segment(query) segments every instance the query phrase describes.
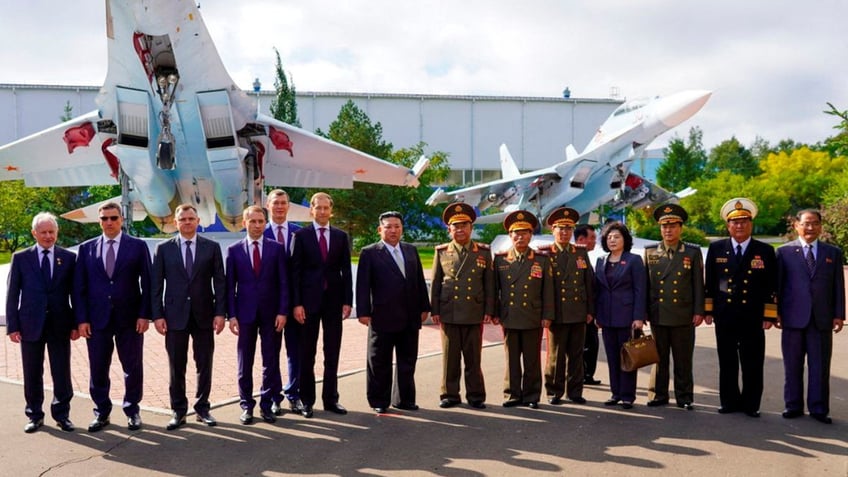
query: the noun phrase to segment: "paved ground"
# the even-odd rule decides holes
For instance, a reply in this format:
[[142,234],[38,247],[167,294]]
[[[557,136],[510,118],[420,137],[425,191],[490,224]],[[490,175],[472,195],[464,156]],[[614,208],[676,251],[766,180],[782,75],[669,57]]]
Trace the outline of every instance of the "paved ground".
[[[33,475],[264,475],[471,476],[494,475],[723,475],[772,476],[777,475],[848,476],[848,332],[836,335],[833,362],[831,406],[835,424],[827,426],[807,418],[782,420],[782,368],[777,331],[767,337],[766,384],[761,419],[717,414],[715,339],[712,328],[698,328],[696,355],[696,411],[644,407],[648,372],[640,373],[637,407],[630,411],[606,408],[601,404],[609,395],[605,385],[586,388],[587,405],[542,406],[540,410],[500,407],[500,390],[504,367],[498,329],[488,326],[483,361],[489,394],[487,410],[479,411],[462,406],[444,411],[437,406],[441,363],[439,354],[421,357],[417,374],[419,412],[398,411],[378,417],[366,406],[363,365],[365,327],[351,320],[345,327],[343,367],[347,375],[340,380],[341,401],[351,412],[343,417],[317,410],[314,420],[286,413],[276,424],[239,425],[239,407],[231,401],[235,393],[234,338],[224,333],[217,342],[214,400],[219,427],[207,429],[192,421],[178,432],[165,431],[166,362],[161,338],[149,333],[146,348],[147,383],[143,430],[129,433],[119,415],[105,431],[91,435],[83,430],[63,434],[51,422],[36,434],[24,435],[22,386],[14,383],[19,350],[4,339],[1,367],[7,378],[0,385],[0,452],[2,475],[28,476]],[[72,420],[83,428],[91,418],[91,402],[81,393],[72,402]],[[76,389],[86,390],[85,353],[79,343],[73,351]],[[437,329],[427,326],[422,332],[422,355],[439,350]],[[598,377],[607,383],[606,365],[602,354]]]

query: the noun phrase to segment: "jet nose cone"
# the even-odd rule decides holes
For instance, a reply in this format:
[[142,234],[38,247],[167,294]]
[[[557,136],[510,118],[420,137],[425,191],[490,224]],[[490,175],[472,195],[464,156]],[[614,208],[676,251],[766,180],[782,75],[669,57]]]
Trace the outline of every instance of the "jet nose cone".
[[673,128],[689,118],[699,111],[711,96],[712,91],[704,90],[690,90],[673,94],[663,99],[657,111],[657,118],[669,128]]

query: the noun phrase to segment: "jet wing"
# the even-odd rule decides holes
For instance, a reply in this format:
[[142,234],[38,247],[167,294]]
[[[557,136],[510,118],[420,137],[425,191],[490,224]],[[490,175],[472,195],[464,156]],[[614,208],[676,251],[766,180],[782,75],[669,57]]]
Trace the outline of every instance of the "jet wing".
[[614,200],[609,204],[613,210],[619,210],[627,206],[639,209],[668,202],[678,202],[680,197],[694,193],[685,188],[679,195],[671,192],[632,172],[628,174],[620,194],[617,194]]
[[426,203],[430,206],[447,202],[463,202],[478,207],[481,211],[490,207],[503,208],[508,205],[517,203],[527,192],[532,193],[536,185],[549,180],[559,181],[560,177],[553,168],[546,168],[526,173],[514,178],[492,181],[452,191],[437,190],[429,197]]
[[28,187],[57,187],[70,186],[113,185],[117,183],[103,151],[102,135],[97,134],[98,111],[94,111],[66,122],[0,147],[0,180],[10,180],[23,179]]
[[267,129],[268,138],[263,161],[263,173],[266,184],[274,186],[340,188],[352,188],[354,181],[416,187],[419,183],[418,178],[427,165],[421,162],[411,169],[385,161],[343,145],[333,142],[302,129],[260,114],[257,121]]

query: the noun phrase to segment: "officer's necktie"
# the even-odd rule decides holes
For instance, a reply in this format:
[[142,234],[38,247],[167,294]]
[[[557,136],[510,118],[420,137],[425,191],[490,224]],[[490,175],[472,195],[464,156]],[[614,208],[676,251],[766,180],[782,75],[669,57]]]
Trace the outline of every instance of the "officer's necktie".
[[49,250],[46,249],[42,251],[43,256],[40,267],[43,276],[46,281],[50,281],[51,277],[50,263],[49,256]]
[[401,272],[405,276],[405,268],[402,254],[398,245],[392,253],[393,258]]
[[116,257],[114,247],[115,240],[107,240],[108,248],[105,257],[105,269],[108,277],[112,278],[114,272],[115,266]]
[[741,245],[737,244],[736,248],[736,252],[735,257],[737,261],[737,262],[741,262],[742,258],[742,249]]
[[185,266],[187,274],[190,278],[192,274],[193,264],[193,254],[191,248],[192,241],[186,241]]
[[808,269],[811,274],[815,268],[815,258],[813,254],[812,247],[811,245],[806,245],[807,251],[805,256]]
[[253,241],[253,268],[254,272],[257,277],[260,275],[261,267],[261,260],[259,248],[258,241]]

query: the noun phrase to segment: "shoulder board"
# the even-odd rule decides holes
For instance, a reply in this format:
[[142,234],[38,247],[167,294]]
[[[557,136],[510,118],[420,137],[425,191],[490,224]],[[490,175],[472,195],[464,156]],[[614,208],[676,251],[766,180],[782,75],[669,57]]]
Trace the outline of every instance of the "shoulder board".
[[700,245],[692,243],[686,242],[684,242],[684,245],[688,248],[692,248],[700,250]]
[[508,253],[508,251],[502,251],[504,252],[499,252],[494,255],[498,256],[506,256]]
[[485,250],[490,250],[490,245],[488,244],[476,242],[475,243],[477,246],[478,247]]
[[645,249],[654,249],[658,248],[659,244],[660,243],[657,243],[653,244],[645,246]]
[[436,245],[435,250],[440,251],[447,249],[449,245],[450,244],[446,243],[444,244]]

